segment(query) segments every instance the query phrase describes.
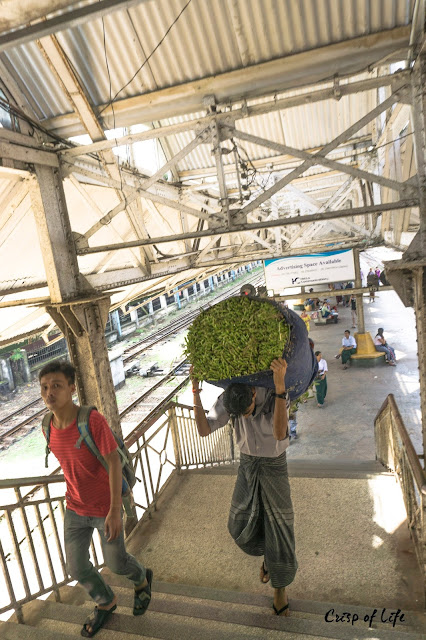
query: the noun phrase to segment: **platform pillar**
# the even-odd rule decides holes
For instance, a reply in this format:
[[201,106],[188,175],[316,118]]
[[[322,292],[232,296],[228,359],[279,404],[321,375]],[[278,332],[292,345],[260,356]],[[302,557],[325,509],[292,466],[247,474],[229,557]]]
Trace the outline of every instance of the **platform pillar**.
[[[365,333],[365,323],[364,314],[363,297],[363,293],[356,295],[357,327],[357,332],[361,334]],[[354,253],[355,275],[355,288],[362,288],[362,283],[360,263],[360,250],[355,248]]]
[[76,386],[80,404],[95,405],[105,417],[113,430],[121,435],[121,426],[109,361],[105,333],[105,328],[110,306],[110,300],[108,296],[97,294],[79,271],[77,257],[63,187],[60,169],[37,165],[35,167],[37,180],[31,186],[31,197],[51,300],[51,304],[45,307],[64,335],[66,340],[72,363],[76,368],[77,373]]
[[121,323],[118,309],[116,309],[110,313],[111,318],[111,322],[113,330],[117,332],[117,336],[118,340],[122,340],[122,336]]

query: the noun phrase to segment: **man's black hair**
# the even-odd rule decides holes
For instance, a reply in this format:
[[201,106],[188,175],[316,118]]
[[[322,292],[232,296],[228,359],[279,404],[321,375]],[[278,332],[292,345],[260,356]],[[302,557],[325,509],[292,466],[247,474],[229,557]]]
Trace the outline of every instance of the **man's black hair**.
[[55,361],[47,364],[40,370],[39,375],[39,382],[43,376],[53,373],[62,373],[67,379],[70,384],[75,384],[75,373],[76,371],[73,365],[66,361]]
[[343,332],[345,333],[348,332],[350,334],[351,333],[349,329],[347,329]]
[[223,403],[226,410],[232,417],[237,417],[246,413],[253,400],[253,394],[252,387],[246,384],[237,383],[233,383],[228,386],[223,395]]
[[315,354],[315,356],[317,356],[321,354],[321,351],[316,351]]

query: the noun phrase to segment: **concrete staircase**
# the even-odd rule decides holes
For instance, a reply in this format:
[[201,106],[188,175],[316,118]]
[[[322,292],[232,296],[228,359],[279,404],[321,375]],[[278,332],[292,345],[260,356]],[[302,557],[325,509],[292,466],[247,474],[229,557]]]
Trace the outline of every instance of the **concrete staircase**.
[[[196,470],[174,476],[151,518],[135,529],[128,540],[129,551],[154,570],[153,598],[149,609],[143,617],[132,616],[133,594],[128,581],[105,570],[104,575],[117,594],[119,607],[96,637],[100,640],[130,640],[138,638],[173,640],[244,640],[251,638],[271,640],[318,640],[325,637],[346,640],[425,640],[422,606],[422,582],[401,510],[399,490],[394,478],[375,462],[313,461],[290,459],[289,472],[297,521],[296,534],[299,570],[289,590],[291,616],[276,617],[272,610],[273,592],[269,585],[262,585],[258,578],[260,559],[242,553],[229,536],[226,521],[235,479],[235,467]],[[64,640],[78,637],[83,624],[94,605],[80,586],[61,588],[61,603],[53,599],[33,601],[24,607],[24,625],[11,621],[0,624],[0,640]],[[405,618],[393,625],[389,618],[398,608]],[[377,610],[370,630],[368,621]]]
[[[273,616],[270,597],[233,591],[186,585],[154,582],[151,606],[143,617],[132,616],[133,596],[129,583],[118,577],[105,572],[107,580],[113,587],[120,605],[96,637],[100,640],[131,640],[135,638],[174,640],[238,640],[253,638],[273,640],[318,640],[322,638],[334,638],[344,640],[423,640],[421,613],[404,611],[404,621],[395,624],[381,622],[382,609],[378,611],[370,630],[368,622],[364,622],[364,616],[370,617],[375,609],[369,607],[290,599],[291,615],[286,618]],[[19,625],[14,622],[6,622],[0,625],[0,640],[64,640],[79,637],[82,625],[94,606],[81,587],[67,587],[62,590],[62,603],[49,600],[32,602],[24,609],[25,625]],[[325,616],[332,608],[339,616],[347,612],[355,622],[325,622]],[[386,608],[383,618],[388,620],[392,610]],[[335,615],[329,614],[329,619],[335,620]]]

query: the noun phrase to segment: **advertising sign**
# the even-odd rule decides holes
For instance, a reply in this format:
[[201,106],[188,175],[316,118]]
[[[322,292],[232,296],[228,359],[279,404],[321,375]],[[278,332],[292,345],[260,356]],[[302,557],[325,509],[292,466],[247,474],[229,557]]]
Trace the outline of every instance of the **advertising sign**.
[[264,261],[265,280],[267,288],[276,291],[281,291],[287,288],[305,286],[316,284],[354,280],[355,276],[353,250],[347,249],[327,252],[286,257]]

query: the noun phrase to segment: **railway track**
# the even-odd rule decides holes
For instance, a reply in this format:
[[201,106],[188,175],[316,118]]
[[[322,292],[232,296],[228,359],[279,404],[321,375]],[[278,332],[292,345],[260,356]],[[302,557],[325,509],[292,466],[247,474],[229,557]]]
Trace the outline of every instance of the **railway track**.
[[[40,397],[0,420],[0,447],[4,441],[8,447],[11,443],[7,441],[27,426],[27,431],[32,430],[36,424],[40,424],[41,417],[48,411]],[[124,418],[129,422],[129,416],[133,418],[132,413],[136,414],[139,421],[141,413],[150,413],[166,396],[174,390],[167,386],[167,393],[160,393],[161,387],[174,377],[183,377],[179,373],[185,365],[186,360],[181,360],[170,372],[158,379],[152,387],[146,391],[120,413],[120,418]],[[123,364],[128,363],[141,353],[170,336],[188,327],[200,312],[212,305],[207,305],[188,314],[169,325],[151,334],[136,344],[124,350],[127,356],[123,358]],[[242,286],[240,282],[237,286],[216,297],[213,305],[239,292]],[[13,424],[18,417],[39,404],[41,409],[19,421]],[[263,276],[258,276],[249,282],[256,285],[263,280]],[[176,386],[176,391],[184,385],[181,380]]]
[[[187,328],[202,311],[227,298],[237,294],[240,290],[242,285],[240,282],[239,285],[228,290],[215,298],[212,305],[206,305],[188,314],[184,317],[145,338],[139,342],[131,346],[124,350],[125,357],[123,357],[123,363],[126,364],[130,362],[139,355],[167,337]],[[257,277],[244,284],[252,284],[255,286],[263,280],[263,276],[255,276]]]
[[25,412],[28,409],[38,404],[42,403],[42,402],[41,398],[36,398],[36,399],[25,405],[14,412],[10,414],[4,418],[0,419],[0,426],[5,423],[12,419],[16,416],[20,414]]
[[[185,383],[188,376],[183,370],[186,360],[186,358],[176,365],[166,374],[162,376],[147,390],[137,398],[120,413],[120,419],[126,418],[126,422],[136,417],[132,413],[137,415],[138,421],[141,413],[141,405],[144,405],[142,413],[148,413],[163,400],[165,396],[182,387],[182,377],[185,377]],[[9,428],[0,433],[0,442],[11,437],[24,427],[28,427],[28,431],[40,423],[40,418],[49,410],[44,406],[42,409]],[[166,383],[175,377],[181,378],[175,388],[166,387],[166,391],[163,394],[160,390]],[[40,401],[38,400],[25,406],[26,408]],[[10,415],[16,416],[21,412],[17,411]],[[3,422],[7,421],[4,418]]]

